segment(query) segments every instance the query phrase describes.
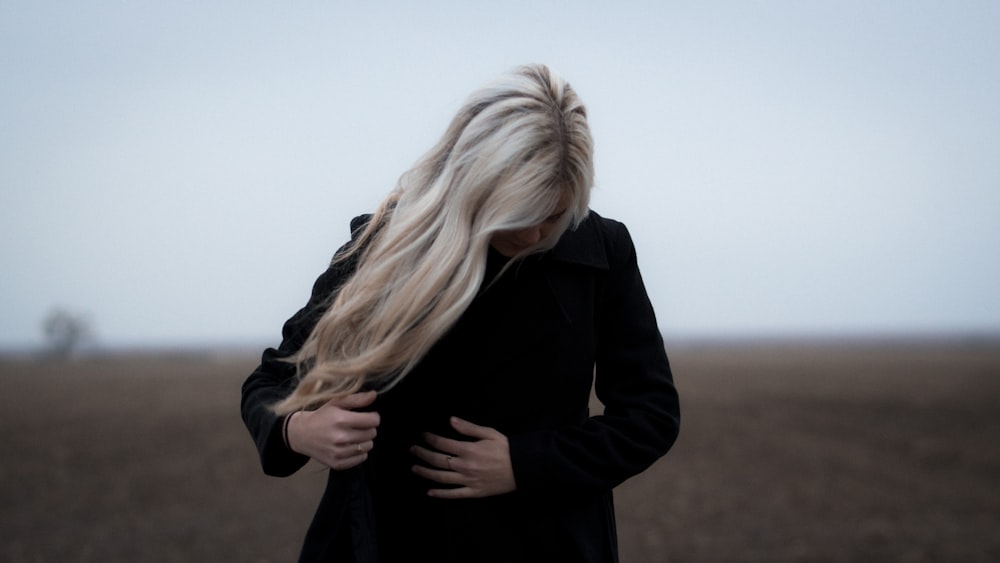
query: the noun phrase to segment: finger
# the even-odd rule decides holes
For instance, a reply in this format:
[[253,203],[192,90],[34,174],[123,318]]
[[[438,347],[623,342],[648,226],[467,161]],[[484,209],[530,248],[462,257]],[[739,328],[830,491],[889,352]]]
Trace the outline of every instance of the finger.
[[380,422],[380,415],[375,412],[365,412],[347,411],[341,410],[338,416],[341,425],[348,428],[370,432],[379,426]]
[[[444,453],[429,450],[420,446],[414,446],[410,448],[411,453],[427,464],[437,468],[453,471],[457,458]],[[449,456],[451,459],[449,463]]]
[[459,488],[437,489],[430,489],[427,493],[430,497],[442,499],[461,499],[476,498],[486,496],[469,487],[457,487]]
[[438,451],[457,456],[468,453],[469,442],[464,442],[447,438],[431,433],[425,433],[423,437],[426,443]]
[[348,410],[353,410],[362,408],[371,405],[377,397],[377,391],[368,391],[332,398],[323,406],[333,406]]
[[349,428],[361,430],[369,430],[377,427],[380,422],[380,415],[376,412],[369,412],[348,410],[333,404],[327,404],[320,411],[315,411],[320,414],[319,420],[323,420],[329,425],[334,425],[341,428]]
[[356,444],[369,442],[374,440],[377,432],[373,429],[349,429],[336,432],[330,433],[330,442],[334,445],[340,447],[356,447]]
[[360,441],[350,445],[349,450],[351,453],[358,454],[366,453],[374,448],[374,441]]
[[348,439],[341,441],[343,442],[358,443],[362,442],[373,441],[377,436],[377,430],[374,428],[365,428],[359,429],[355,428],[344,432],[342,435]]
[[495,438],[499,432],[493,428],[477,425],[456,417],[450,417],[450,423],[455,430],[463,435],[480,439],[488,439]]
[[447,471],[430,468],[422,465],[414,465],[411,469],[414,474],[437,483],[447,485],[459,485],[464,484],[465,480],[464,476],[458,473],[451,471]]

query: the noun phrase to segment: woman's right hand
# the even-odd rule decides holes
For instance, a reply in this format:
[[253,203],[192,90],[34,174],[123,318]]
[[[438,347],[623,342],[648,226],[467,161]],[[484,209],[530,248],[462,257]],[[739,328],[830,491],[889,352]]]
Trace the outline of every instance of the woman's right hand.
[[362,392],[331,400],[318,409],[310,411],[299,411],[292,413],[287,421],[287,436],[289,448],[335,470],[343,470],[358,465],[367,459],[368,453],[372,448],[380,420],[378,412],[356,412],[356,410],[372,404],[377,396],[375,391]]

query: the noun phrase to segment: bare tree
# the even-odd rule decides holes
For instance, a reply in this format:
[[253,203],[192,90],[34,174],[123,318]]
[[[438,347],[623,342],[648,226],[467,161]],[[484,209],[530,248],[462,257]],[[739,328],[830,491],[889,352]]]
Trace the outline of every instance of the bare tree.
[[93,332],[91,323],[85,316],[67,311],[61,308],[55,308],[49,312],[43,321],[42,328],[46,343],[46,349],[49,355],[58,358],[64,358],[68,357],[85,344],[92,340]]

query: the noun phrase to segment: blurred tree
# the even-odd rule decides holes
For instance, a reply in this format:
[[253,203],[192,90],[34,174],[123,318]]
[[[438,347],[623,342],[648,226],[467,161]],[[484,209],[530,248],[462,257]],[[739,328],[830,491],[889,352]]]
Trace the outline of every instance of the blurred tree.
[[46,350],[51,356],[59,358],[66,358],[93,338],[93,331],[90,321],[84,316],[70,312],[61,308],[54,308],[43,320],[42,327],[46,342]]

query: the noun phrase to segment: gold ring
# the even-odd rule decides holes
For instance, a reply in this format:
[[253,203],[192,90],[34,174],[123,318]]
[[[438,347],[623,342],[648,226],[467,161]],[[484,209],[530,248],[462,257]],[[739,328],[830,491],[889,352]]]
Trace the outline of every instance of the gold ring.
[[452,468],[451,462],[452,460],[453,456],[449,455],[447,455],[446,458],[446,460],[450,471]]
[[361,443],[357,443],[357,450],[360,454],[362,451],[362,447]]

